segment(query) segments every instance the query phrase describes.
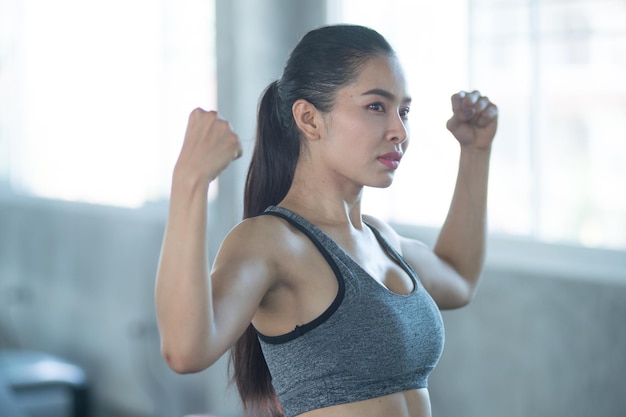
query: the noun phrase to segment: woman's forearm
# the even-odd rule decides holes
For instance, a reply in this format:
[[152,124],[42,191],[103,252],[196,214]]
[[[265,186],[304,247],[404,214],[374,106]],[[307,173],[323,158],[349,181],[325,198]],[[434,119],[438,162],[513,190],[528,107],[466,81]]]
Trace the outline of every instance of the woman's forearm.
[[487,200],[490,147],[486,148],[462,147],[461,152],[457,180],[451,204],[450,209],[434,248],[435,253],[450,264],[463,278],[473,290],[478,282],[482,269],[485,255],[486,233]]
[[208,351],[207,346],[212,325],[211,289],[208,274],[207,245],[206,241],[207,225],[207,198],[208,184],[198,181],[194,182],[179,177],[174,173],[169,212],[157,274],[156,291],[156,310],[162,346],[162,351],[171,368],[179,372],[193,372],[207,366],[205,357]]

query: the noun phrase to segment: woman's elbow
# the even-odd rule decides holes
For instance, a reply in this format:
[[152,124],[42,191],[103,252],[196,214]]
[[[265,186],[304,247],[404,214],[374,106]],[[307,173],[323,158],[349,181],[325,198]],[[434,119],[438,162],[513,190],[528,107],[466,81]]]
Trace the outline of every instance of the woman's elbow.
[[216,361],[207,355],[204,355],[178,352],[162,347],[161,352],[162,356],[170,369],[179,374],[188,374],[200,372],[208,368]]
[[438,303],[438,307],[442,310],[450,310],[459,309],[467,306],[474,298],[476,291],[476,286],[465,283],[467,284],[461,285],[456,288],[444,296],[439,298]]
[[473,299],[474,297],[474,293],[472,292],[467,293],[469,294],[464,294],[464,295],[458,298],[456,306],[454,308],[458,309],[463,308],[469,305]]

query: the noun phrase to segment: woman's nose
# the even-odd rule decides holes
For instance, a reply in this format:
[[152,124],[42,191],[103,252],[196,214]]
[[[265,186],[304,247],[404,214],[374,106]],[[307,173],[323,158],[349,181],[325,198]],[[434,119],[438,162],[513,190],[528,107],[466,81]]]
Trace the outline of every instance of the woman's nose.
[[408,129],[406,125],[406,121],[399,116],[398,116],[394,123],[393,127],[390,129],[389,136],[390,141],[395,143],[400,144],[404,143],[408,138]]

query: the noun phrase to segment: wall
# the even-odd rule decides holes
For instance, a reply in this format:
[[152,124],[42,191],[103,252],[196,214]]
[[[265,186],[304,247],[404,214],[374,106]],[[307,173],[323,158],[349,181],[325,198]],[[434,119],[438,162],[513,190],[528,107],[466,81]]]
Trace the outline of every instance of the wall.
[[225,359],[209,371],[193,376],[179,376],[170,371],[161,360],[153,307],[154,281],[165,219],[164,204],[140,210],[129,210],[25,198],[0,201],[0,348],[15,348],[42,351],[58,355],[76,363],[86,370],[91,380],[97,416],[173,416],[212,409],[226,416],[238,414],[238,405],[233,392],[224,393],[226,386]]
[[[434,417],[512,417],[531,416],[554,417],[618,417],[626,416],[626,330],[623,323],[626,318],[626,252],[533,242],[525,239],[490,236],[485,269],[476,297],[468,306],[461,309],[443,312],[446,334],[446,344],[440,363],[431,376],[430,389]],[[416,227],[404,228],[403,233],[412,235],[432,246],[436,238],[436,231]]]
[[[164,224],[165,206],[160,203],[137,211],[25,198],[0,200],[0,347],[33,349],[60,355],[84,367],[92,380],[98,416],[137,417],[181,416],[191,412],[211,411],[225,417],[240,415],[235,389],[227,387],[225,358],[209,370],[196,375],[180,376],[169,371],[160,357],[153,307],[154,279]],[[626,317],[626,280],[591,275],[584,279],[510,268],[491,260],[476,299],[464,309],[444,313],[447,340],[442,360],[432,376],[430,389],[435,417],[589,416],[609,417],[626,415],[626,333],[623,322]],[[626,255],[614,253],[619,267]]]
[[492,271],[485,273],[484,281],[474,302],[464,309],[444,313],[447,337],[446,346],[440,365],[432,376],[431,387],[434,415],[438,417],[457,416],[504,416],[581,417],[585,416],[606,417],[626,416],[626,318],[626,284],[592,283],[593,277],[586,281],[531,275],[509,270]]

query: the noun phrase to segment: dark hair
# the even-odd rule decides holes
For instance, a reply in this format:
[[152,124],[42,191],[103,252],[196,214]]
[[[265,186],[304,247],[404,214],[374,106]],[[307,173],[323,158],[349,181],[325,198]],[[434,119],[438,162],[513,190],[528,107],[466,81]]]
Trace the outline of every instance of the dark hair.
[[[350,25],[335,25],[318,28],[306,34],[292,52],[285,66],[282,77],[268,86],[262,96],[259,104],[255,147],[247,176],[244,197],[244,218],[254,217],[262,213],[268,206],[278,204],[286,195],[291,185],[300,152],[300,134],[292,115],[292,106],[297,99],[307,100],[322,112],[331,112],[338,90],[354,81],[365,63],[372,58],[379,55],[394,56],[394,52],[388,42],[376,31],[362,26]],[[282,416],[282,409],[271,383],[271,377],[254,328],[250,325],[244,334],[231,349],[231,360],[233,367],[233,379],[237,385],[247,416],[263,416],[271,417]]]

